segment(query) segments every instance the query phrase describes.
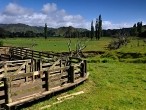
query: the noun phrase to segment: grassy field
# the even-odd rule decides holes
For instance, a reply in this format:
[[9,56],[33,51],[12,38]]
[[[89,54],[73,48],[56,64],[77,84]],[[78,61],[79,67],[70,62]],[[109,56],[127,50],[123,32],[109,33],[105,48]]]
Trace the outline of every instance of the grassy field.
[[[92,57],[87,58],[88,64],[88,71],[90,74],[89,79],[81,85],[72,90],[63,93],[53,97],[48,100],[45,100],[26,108],[20,108],[23,110],[39,110],[43,107],[47,106],[44,110],[145,110],[146,108],[146,63],[145,65],[146,59],[146,54],[144,54],[139,58],[135,58],[128,56],[125,58],[119,59],[118,55],[114,53],[115,51],[127,53],[130,52],[139,53],[146,53],[146,44],[142,40],[136,41],[138,40],[131,40],[129,44],[117,50],[109,51],[105,48],[112,39],[104,37],[99,41],[92,40],[94,41],[88,41],[86,50],[95,51],[106,51],[105,55],[99,55]],[[31,49],[42,51],[53,51],[57,52],[68,51],[67,45],[68,39],[62,38],[51,38],[46,40],[44,39],[22,39],[16,38],[18,39],[5,39],[4,42],[5,45],[20,46],[31,47],[32,42],[35,42],[37,45]],[[57,101],[57,97],[76,92],[84,90],[84,94],[79,95],[74,97],[75,98],[68,99],[60,103],[53,105]],[[72,39],[72,48],[75,48],[75,44],[78,39]],[[107,55],[108,52],[111,55]],[[52,107],[47,107],[50,105]]]
[[[5,39],[2,39],[4,43],[5,46],[19,46],[28,47],[35,50],[44,51],[48,51],[61,52],[68,51],[68,47],[67,44],[69,41],[69,39],[67,38],[50,38],[46,39],[42,38],[29,38],[31,39],[25,38],[9,38]],[[88,39],[86,43],[87,47],[86,46],[85,51],[107,51],[106,48],[108,44],[108,43],[112,41],[112,39],[107,37],[104,37],[99,40],[100,41],[96,40],[92,40]],[[143,40],[131,39],[129,44],[115,51],[126,52],[137,52],[146,53],[146,43],[143,42]],[[72,40],[71,47],[74,51],[75,48],[75,45],[79,39],[75,38],[73,38],[72,37],[71,42]],[[35,46],[31,46],[34,44],[35,44]],[[81,40],[84,41],[84,39]]]
[[[9,46],[20,46],[27,47],[31,48],[35,50],[44,51],[50,51],[61,52],[68,51],[68,47],[69,39],[67,38],[50,38],[46,39],[42,38],[33,38],[29,39],[25,38],[16,38],[14,39],[5,39],[3,40],[4,44],[4,45]],[[93,40],[91,41],[90,39],[86,40],[86,44],[87,46],[86,50],[92,50],[96,51],[99,50],[103,50],[105,46],[105,44],[106,44],[112,39],[108,38],[103,38],[99,41]],[[75,45],[79,39],[77,39],[73,38],[72,40],[71,38],[71,48],[74,49],[75,49]],[[32,44],[36,44],[33,48],[32,45]],[[83,43],[85,40],[86,39],[82,39]],[[97,46],[98,43],[98,48]]]

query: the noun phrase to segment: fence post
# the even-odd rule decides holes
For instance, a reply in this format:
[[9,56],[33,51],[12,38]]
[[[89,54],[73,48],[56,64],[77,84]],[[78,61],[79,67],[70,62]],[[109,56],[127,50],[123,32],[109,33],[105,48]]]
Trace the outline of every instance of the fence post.
[[34,56],[34,52],[35,51],[31,50],[32,51],[31,55],[33,56],[31,56],[33,60]]
[[74,71],[74,66],[70,66],[69,71],[68,69],[69,82],[74,83],[75,78]]
[[10,50],[10,55],[13,56],[13,48],[11,46],[10,48],[9,52]]
[[42,59],[39,59],[37,63],[37,71],[41,72],[40,73],[40,78],[44,77],[43,76],[42,69],[43,71],[42,66]]
[[46,91],[49,91],[49,72],[47,71],[45,71],[45,79]]
[[39,57],[41,60],[42,56],[42,52],[39,52]]
[[28,49],[26,49],[25,57],[27,58],[28,56]]
[[81,64],[81,77],[84,77],[87,71],[87,63],[85,59]]
[[4,68],[4,73],[6,76],[7,72],[7,63],[5,63]]
[[23,59],[22,52],[23,48],[21,46],[20,50],[20,54],[22,60]]
[[5,100],[6,105],[7,104],[12,102],[11,95],[11,90],[10,86],[11,82],[9,78],[4,78],[4,87],[5,89],[4,90],[6,99]]
[[31,69],[32,67],[31,71],[33,72],[36,71],[37,67],[36,69],[37,64],[36,59],[31,59]]
[[84,62],[82,62],[81,65],[81,71],[80,76],[83,77],[84,77]]
[[[30,72],[30,68],[27,60],[26,62],[25,69],[25,73],[26,73]],[[28,77],[26,75],[25,79],[26,83],[28,81]]]
[[84,71],[86,75],[87,71],[87,62],[88,61],[84,60],[84,66],[85,70],[84,68],[85,71]]

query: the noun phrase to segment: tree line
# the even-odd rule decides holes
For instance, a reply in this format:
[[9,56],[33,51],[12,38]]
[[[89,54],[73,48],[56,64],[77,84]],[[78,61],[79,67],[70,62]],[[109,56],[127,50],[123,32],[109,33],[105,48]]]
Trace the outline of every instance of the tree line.
[[45,39],[51,37],[59,37],[74,38],[85,37],[93,39],[94,38],[98,40],[102,37],[100,36],[112,37],[121,35],[128,36],[135,36],[142,37],[146,38],[146,25],[143,25],[142,22],[138,22],[133,25],[134,26],[130,28],[114,29],[108,29],[106,30],[102,29],[102,19],[100,14],[99,16],[96,20],[94,25],[93,19],[91,22],[91,30],[84,29],[80,28],[75,28],[70,26],[68,27],[61,27],[56,29],[52,29],[48,28],[46,23],[45,22],[44,28],[39,28],[43,30],[39,32],[30,30],[30,31],[28,30],[24,32],[11,32],[0,27],[0,38],[5,38],[9,37],[10,38],[23,37],[27,38],[38,37],[44,37]]

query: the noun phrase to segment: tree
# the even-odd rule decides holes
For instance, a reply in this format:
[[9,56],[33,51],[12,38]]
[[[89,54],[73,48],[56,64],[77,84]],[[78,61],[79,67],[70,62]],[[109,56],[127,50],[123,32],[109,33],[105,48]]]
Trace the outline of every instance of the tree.
[[44,36],[46,40],[47,38],[47,24],[45,23],[44,32]]
[[94,30],[93,21],[92,19],[91,26],[91,40],[94,36]]
[[99,23],[98,19],[96,19],[95,28],[95,36],[97,40],[98,34],[97,36],[98,32],[98,29]]
[[70,38],[68,43],[67,43],[69,51],[70,57],[76,57],[80,58],[80,57],[84,56],[82,51],[87,47],[87,44],[89,40],[87,39],[89,38],[84,38],[80,37],[80,39],[79,37],[75,44],[75,49],[70,48],[73,46],[71,46],[72,42]]
[[138,22],[137,25],[137,30],[139,36],[142,32],[142,22]]
[[136,36],[137,34],[137,27],[135,23],[132,28],[132,30],[131,35]]
[[102,22],[101,15],[99,15],[99,19],[98,28],[98,41],[102,35]]

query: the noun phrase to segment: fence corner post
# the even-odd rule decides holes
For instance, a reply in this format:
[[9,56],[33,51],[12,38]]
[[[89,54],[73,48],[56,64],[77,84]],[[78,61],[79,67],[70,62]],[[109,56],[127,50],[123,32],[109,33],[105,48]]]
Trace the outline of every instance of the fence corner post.
[[75,79],[74,70],[74,66],[70,66],[69,70],[68,71],[69,80],[68,78],[69,82],[74,83]]
[[84,71],[86,75],[87,73],[87,62],[88,61],[84,60]]
[[86,75],[87,69],[87,62],[88,61],[84,60],[83,61],[81,64],[81,77],[84,77]]
[[46,91],[49,91],[49,72],[47,71],[45,71],[45,79]]

